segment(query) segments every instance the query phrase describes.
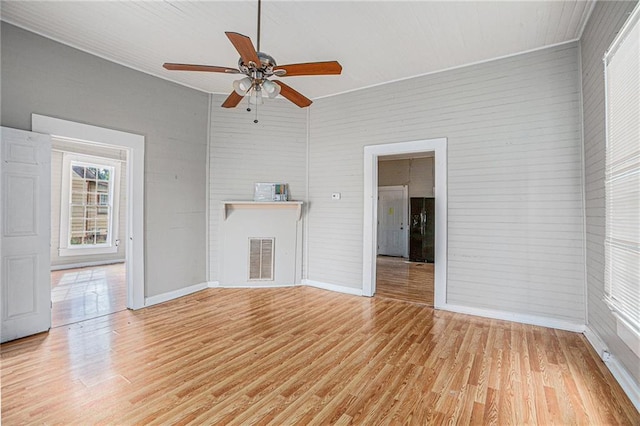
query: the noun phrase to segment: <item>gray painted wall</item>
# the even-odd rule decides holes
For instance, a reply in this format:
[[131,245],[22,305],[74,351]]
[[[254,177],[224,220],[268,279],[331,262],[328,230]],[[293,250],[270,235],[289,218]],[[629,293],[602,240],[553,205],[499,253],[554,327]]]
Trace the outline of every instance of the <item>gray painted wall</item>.
[[[577,42],[548,49],[327,98],[316,100],[310,111],[309,182],[310,189],[308,279],[353,288],[362,288],[363,186],[363,146],[444,137],[448,138],[448,303],[535,315],[584,325],[585,309],[579,61]],[[342,192],[342,201],[331,201],[331,192]]]
[[606,344],[613,355],[621,361],[640,384],[640,360],[616,334],[616,321],[603,300],[604,294],[605,191],[604,181],[605,159],[605,120],[603,56],[637,2],[597,2],[583,34],[581,41],[583,104],[584,124],[584,143],[586,218],[587,279],[588,287],[588,324]]
[[123,67],[2,22],[1,90],[2,96],[1,125],[30,131],[32,112],[88,124],[145,135],[145,293],[147,297],[161,294],[205,281],[206,169],[208,95]]
[[409,197],[433,197],[434,179],[434,166],[433,157],[422,158],[378,161],[378,186],[384,186],[407,185],[408,189]]
[[233,109],[220,108],[225,96],[216,95],[212,97],[209,162],[210,198],[209,241],[210,281],[219,281],[221,238],[220,239],[222,200],[253,200],[255,182],[281,182],[288,183],[290,200],[305,201],[307,194],[306,188],[307,128],[307,110],[299,108],[288,101],[278,99],[265,101],[258,109],[259,124],[253,123],[255,110],[250,113],[246,111],[246,102]]

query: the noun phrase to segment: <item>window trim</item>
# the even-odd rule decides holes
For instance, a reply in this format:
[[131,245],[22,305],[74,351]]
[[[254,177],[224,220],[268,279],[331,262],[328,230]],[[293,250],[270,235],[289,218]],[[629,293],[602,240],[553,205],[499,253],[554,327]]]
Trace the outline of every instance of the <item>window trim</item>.
[[[67,152],[63,152],[60,216],[60,230],[59,247],[58,251],[60,256],[79,256],[117,253],[119,240],[119,210],[121,162],[117,160],[103,157]],[[92,247],[82,246],[73,246],[70,244],[69,213],[71,190],[71,165],[79,163],[83,165],[98,166],[104,166],[113,168],[114,172],[111,189],[113,202],[107,243],[98,245]]]

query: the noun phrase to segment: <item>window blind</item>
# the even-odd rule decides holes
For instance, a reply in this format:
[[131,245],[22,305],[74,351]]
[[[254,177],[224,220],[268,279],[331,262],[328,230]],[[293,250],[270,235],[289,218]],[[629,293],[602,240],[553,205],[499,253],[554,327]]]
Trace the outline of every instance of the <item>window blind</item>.
[[605,255],[605,299],[611,308],[635,333],[640,334],[640,23],[640,7],[637,6],[623,27],[604,57],[606,90],[606,157],[605,180],[606,214]]

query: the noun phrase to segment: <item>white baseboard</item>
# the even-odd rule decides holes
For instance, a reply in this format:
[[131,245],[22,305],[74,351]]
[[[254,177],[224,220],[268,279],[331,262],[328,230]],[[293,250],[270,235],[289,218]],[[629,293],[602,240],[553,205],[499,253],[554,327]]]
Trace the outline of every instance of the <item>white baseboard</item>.
[[211,281],[207,282],[207,288],[212,288],[219,287],[220,285],[219,281]]
[[230,288],[247,289],[260,289],[277,288],[281,288],[294,287],[296,284],[281,284],[259,285],[242,284],[234,285],[223,285],[219,283],[216,287],[221,288],[227,288],[232,289]]
[[304,285],[318,288],[333,291],[352,295],[363,296],[362,289],[354,288],[333,284],[316,281],[312,280],[304,279],[302,281],[302,285]]
[[637,410],[640,411],[640,386],[634,379],[624,366],[619,362],[617,358],[612,355],[609,356],[609,361],[605,362],[606,365],[625,393],[629,398]]
[[172,300],[201,290],[208,288],[208,282],[204,282],[198,284],[161,294],[145,298],[145,307],[151,306],[157,304]]
[[619,361],[615,356],[610,353],[606,344],[597,333],[587,326],[584,332],[586,338],[601,358],[623,390],[638,411],[640,411],[640,385],[628,371]]
[[591,345],[599,356],[604,362],[606,357],[607,359],[608,348],[602,339],[587,325],[583,334],[587,340]]
[[117,259],[115,260],[105,260],[89,262],[82,262],[70,264],[58,265],[51,265],[49,270],[53,271],[78,268],[107,265],[114,264],[123,263],[126,261],[123,259]]
[[496,319],[504,320],[521,323],[552,328],[581,333],[585,332],[585,325],[568,321],[553,318],[503,311],[450,304],[445,304],[438,309],[460,313]]

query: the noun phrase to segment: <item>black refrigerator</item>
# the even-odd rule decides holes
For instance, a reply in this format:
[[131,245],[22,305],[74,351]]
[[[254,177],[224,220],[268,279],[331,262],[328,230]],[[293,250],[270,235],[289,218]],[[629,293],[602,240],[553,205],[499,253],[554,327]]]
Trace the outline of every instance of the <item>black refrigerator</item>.
[[412,197],[410,200],[410,228],[409,261],[434,263],[435,224],[435,198]]

